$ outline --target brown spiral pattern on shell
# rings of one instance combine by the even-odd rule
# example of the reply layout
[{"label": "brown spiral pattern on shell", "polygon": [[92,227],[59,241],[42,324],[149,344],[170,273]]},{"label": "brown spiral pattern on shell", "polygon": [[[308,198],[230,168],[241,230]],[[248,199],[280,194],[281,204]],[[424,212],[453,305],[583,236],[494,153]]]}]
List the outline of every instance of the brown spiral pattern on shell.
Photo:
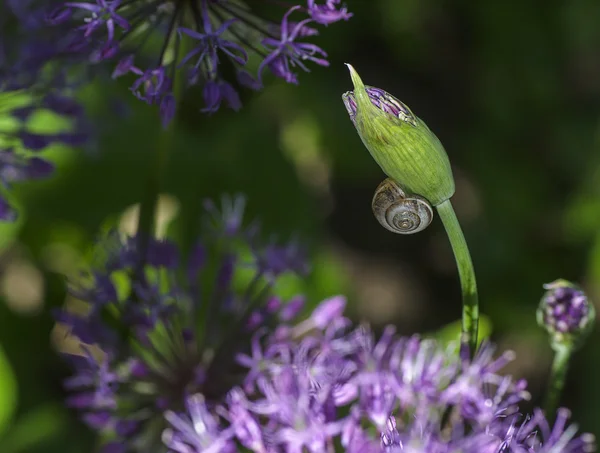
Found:
[{"label": "brown spiral pattern on shell", "polygon": [[372,202],[372,209],[375,216],[381,225],[389,231],[399,234],[411,234],[419,232],[426,228],[433,221],[433,209],[428,201],[423,198],[416,195],[407,196],[397,183],[388,177],[376,189]]}]

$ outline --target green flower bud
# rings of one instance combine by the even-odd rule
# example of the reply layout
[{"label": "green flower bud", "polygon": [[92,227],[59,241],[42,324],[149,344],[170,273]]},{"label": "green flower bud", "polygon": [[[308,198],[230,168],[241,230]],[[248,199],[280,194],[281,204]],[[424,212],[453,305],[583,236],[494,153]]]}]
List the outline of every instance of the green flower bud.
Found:
[{"label": "green flower bud", "polygon": [[595,309],[585,294],[579,287],[568,281],[560,279],[543,286],[547,290],[542,298],[537,311],[537,323],[546,330],[550,336],[551,346],[555,349],[566,346],[573,348],[579,347],[591,331],[595,320]]},{"label": "green flower bud", "polygon": [[422,120],[413,114],[407,106],[385,91],[375,87],[365,86],[352,65],[348,65],[355,91],[346,92],[343,96],[344,103],[360,137],[372,156],[386,174],[400,185],[406,192],[422,196],[428,200],[434,207],[451,198],[455,190],[454,181],[448,157],[441,143]]}]

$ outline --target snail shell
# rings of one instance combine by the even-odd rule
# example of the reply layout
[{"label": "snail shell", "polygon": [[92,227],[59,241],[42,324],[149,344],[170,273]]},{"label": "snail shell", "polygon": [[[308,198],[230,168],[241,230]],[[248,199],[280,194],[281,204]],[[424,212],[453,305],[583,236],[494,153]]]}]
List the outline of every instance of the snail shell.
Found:
[{"label": "snail shell", "polygon": [[423,198],[416,195],[407,196],[403,190],[392,179],[387,178],[376,189],[372,202],[372,209],[375,216],[381,225],[390,231],[400,234],[412,234],[423,230],[433,221],[433,210],[428,201]]}]

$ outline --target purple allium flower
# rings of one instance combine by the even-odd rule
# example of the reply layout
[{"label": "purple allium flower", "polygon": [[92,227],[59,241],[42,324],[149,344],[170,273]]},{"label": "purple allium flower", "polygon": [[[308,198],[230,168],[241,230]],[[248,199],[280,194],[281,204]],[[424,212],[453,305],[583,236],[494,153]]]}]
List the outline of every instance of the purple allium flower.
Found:
[{"label": "purple allium flower", "polygon": [[[300,270],[295,261],[286,268],[278,261],[272,264],[256,258],[264,255],[262,248],[269,248],[259,242],[256,228],[245,228],[242,223],[244,199],[225,197],[221,213],[211,202],[209,229],[182,261],[175,243],[152,239],[145,254],[146,259],[141,276],[139,270],[140,258],[135,237],[124,238],[113,232],[98,245],[95,258],[96,265],[71,284],[71,293],[88,305],[85,313],[60,310],[55,316],[82,345],[82,355],[68,356],[75,373],[65,384],[70,393],[67,403],[81,412],[83,420],[107,440],[106,449],[125,444],[125,451],[162,451],[161,434],[168,422],[173,427],[162,435],[165,443],[172,451],[226,451],[234,433],[250,429],[245,425],[222,429],[218,414],[213,412],[219,403],[224,403],[229,390],[243,382],[246,369],[235,362],[236,354],[250,352],[251,340],[256,331],[278,323],[280,318],[291,319],[286,305],[272,290],[276,275]],[[237,413],[243,414],[243,407],[238,407]],[[243,285],[244,276],[251,280]],[[297,306],[296,297],[291,304]]]},{"label": "purple allium flower", "polygon": [[[518,404],[529,397],[524,382],[497,373],[514,355],[507,352],[494,359],[494,347],[485,343],[473,360],[460,356],[457,345],[443,347],[431,340],[396,337],[394,328],[388,327],[378,339],[367,327],[352,328],[350,322],[341,315],[339,307],[344,305],[345,299],[339,296],[322,302],[307,320],[295,325],[282,322],[272,334],[262,329],[253,335],[251,353],[238,353],[238,362],[249,370],[242,387],[231,389],[226,400],[214,405],[211,414],[219,420],[211,425],[221,427],[210,435],[210,439],[225,439],[255,453],[331,453],[337,444],[350,453],[509,453],[557,452],[580,453],[595,451],[594,437],[588,434],[576,436],[576,426],[567,426],[568,410],[561,409],[552,429],[541,411],[536,410],[531,418],[519,415]],[[212,447],[210,441],[197,448],[188,442],[185,449],[170,446],[171,453],[199,453]],[[184,436],[191,430],[173,422],[167,433]],[[330,313],[329,322],[321,322],[325,313]]]},{"label": "purple allium flower", "polygon": [[593,305],[582,290],[575,285],[565,280],[560,279],[543,286],[547,290],[542,298],[537,312],[538,324],[544,328],[550,335],[553,347],[564,346],[579,346],[592,329],[595,319],[595,310]]},{"label": "purple allium flower", "polygon": [[[81,106],[69,96],[52,91],[40,95],[38,87],[31,87],[25,90],[0,92],[0,221],[14,221],[17,217],[17,212],[4,197],[15,183],[46,178],[53,173],[55,167],[41,156],[41,151],[53,144],[71,145],[75,146],[83,144],[87,137],[87,127]],[[41,114],[52,114],[57,117],[59,126],[52,131],[40,129],[40,121],[35,117]]]},{"label": "purple allium flower", "polygon": [[[135,79],[130,90],[139,98],[150,104],[161,105],[161,114],[165,123],[173,116],[174,107],[172,102],[166,107],[162,106],[166,97],[172,99],[176,72],[185,71],[188,85],[201,85],[206,105],[203,111],[212,113],[218,110],[223,100],[234,111],[241,107],[238,90],[241,85],[254,90],[262,88],[263,71],[268,68],[275,76],[297,84],[297,68],[308,71],[307,60],[322,66],[328,65],[325,52],[316,45],[305,42],[306,38],[319,33],[310,24],[325,25],[352,17],[339,0],[327,0],[323,3],[309,0],[306,5],[293,6],[275,2],[271,19],[264,17],[259,5],[247,4],[234,0],[184,0],[180,1],[158,0],[90,0],[73,2],[61,2],[46,16],[49,23],[62,27],[69,26],[68,39],[79,43],[69,49],[74,56],[86,58],[93,63],[113,61],[113,78],[132,73]],[[261,61],[255,76],[250,75],[250,60]],[[159,46],[151,45],[152,40]]]}]

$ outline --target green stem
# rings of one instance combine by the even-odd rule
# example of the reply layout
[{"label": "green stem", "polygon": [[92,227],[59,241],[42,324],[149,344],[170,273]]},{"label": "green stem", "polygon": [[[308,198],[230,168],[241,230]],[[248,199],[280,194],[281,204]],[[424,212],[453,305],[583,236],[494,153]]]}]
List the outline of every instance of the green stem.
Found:
[{"label": "green stem", "polygon": [[569,346],[560,346],[555,349],[555,355],[553,360],[548,389],[544,405],[544,411],[548,419],[553,416],[557,408],[564,385],[568,367],[568,363],[573,349]]},{"label": "green stem", "polygon": [[160,191],[163,184],[164,172],[168,159],[169,150],[172,146],[174,134],[173,120],[166,130],[163,130],[157,144],[157,148],[155,154],[142,201],[140,205],[137,232],[137,248],[140,252],[139,259],[139,267],[138,272],[142,269],[146,260],[150,241],[155,233],[155,223],[157,212],[159,196]]},{"label": "green stem", "polygon": [[457,265],[460,279],[463,300],[462,321],[462,330],[461,341],[463,345],[468,345],[471,356],[473,356],[477,346],[479,315],[479,310],[477,289],[475,273],[467,244],[463,233],[450,200],[447,200],[436,207],[443,223],[452,247]]},{"label": "green stem", "polygon": [[[155,235],[155,224],[158,207],[159,195],[163,185],[164,175],[167,165],[169,152],[174,145],[175,137],[175,129],[176,114],[166,128],[162,128],[160,114],[157,119],[158,127],[162,129],[158,140],[155,154],[143,198],[140,205],[137,230],[137,249],[139,253],[139,260],[134,274],[138,275],[142,272],[146,261],[151,238]],[[183,75],[184,71],[180,71],[176,78],[172,73],[173,85],[173,94],[176,104],[181,97],[185,81]],[[178,36],[175,47],[176,56],[185,55],[185,46],[180,44]]]}]

